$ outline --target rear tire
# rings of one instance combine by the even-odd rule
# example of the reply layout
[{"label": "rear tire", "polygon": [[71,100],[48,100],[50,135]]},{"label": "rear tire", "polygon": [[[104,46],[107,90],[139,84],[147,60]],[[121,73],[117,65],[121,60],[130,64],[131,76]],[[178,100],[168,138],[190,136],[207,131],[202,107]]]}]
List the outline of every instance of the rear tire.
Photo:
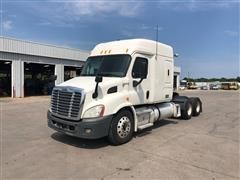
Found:
[{"label": "rear tire", "polygon": [[119,112],[118,112],[116,116],[114,117],[113,118],[110,128],[108,138],[109,142],[114,145],[118,145],[123,144],[131,140],[133,135],[133,132],[134,126],[132,113],[127,110],[123,110]]},{"label": "rear tire", "polygon": [[187,120],[191,119],[193,111],[193,107],[190,99],[187,99],[184,106],[181,110],[181,119]]},{"label": "rear tire", "polygon": [[191,97],[190,99],[193,107],[193,111],[192,115],[195,116],[199,116],[202,111],[202,103],[198,97]]},{"label": "rear tire", "polygon": [[173,94],[172,99],[177,98],[175,97],[179,96],[179,93],[175,92],[173,92]]}]

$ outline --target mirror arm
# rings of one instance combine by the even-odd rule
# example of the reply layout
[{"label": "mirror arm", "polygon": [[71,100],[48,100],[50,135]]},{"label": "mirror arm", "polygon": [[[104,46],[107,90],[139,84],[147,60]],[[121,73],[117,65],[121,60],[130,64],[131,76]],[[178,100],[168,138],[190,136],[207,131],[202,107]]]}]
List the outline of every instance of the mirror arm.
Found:
[{"label": "mirror arm", "polygon": [[97,75],[95,78],[96,85],[95,88],[93,95],[92,93],[92,98],[94,99],[98,97],[98,86],[101,81],[102,83],[102,76]]},{"label": "mirror arm", "polygon": [[137,87],[143,80],[145,78],[141,78],[138,82],[134,80],[133,83],[133,87]]},{"label": "mirror arm", "polygon": [[98,97],[98,86],[99,82],[96,83],[94,94],[93,92],[92,97],[94,99]]}]

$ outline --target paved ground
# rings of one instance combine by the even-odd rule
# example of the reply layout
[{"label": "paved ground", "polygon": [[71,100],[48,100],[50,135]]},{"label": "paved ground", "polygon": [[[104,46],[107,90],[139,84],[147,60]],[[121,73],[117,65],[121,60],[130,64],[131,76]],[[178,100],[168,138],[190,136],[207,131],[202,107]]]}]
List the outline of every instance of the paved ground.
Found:
[{"label": "paved ground", "polygon": [[1,175],[2,179],[103,179],[190,179],[240,179],[240,171],[239,162],[240,158],[239,149],[240,93],[235,91],[189,91],[182,93],[188,95],[199,96],[203,102],[204,111],[199,117],[195,117],[188,121],[172,120],[165,120],[157,123],[155,127],[146,130],[136,135],[131,142],[121,146],[111,146],[105,139],[95,140],[84,140],[71,137],[55,132],[47,127],[46,114],[49,102],[49,97],[19,99],[15,100],[5,99],[0,99],[1,103],[1,157]]}]

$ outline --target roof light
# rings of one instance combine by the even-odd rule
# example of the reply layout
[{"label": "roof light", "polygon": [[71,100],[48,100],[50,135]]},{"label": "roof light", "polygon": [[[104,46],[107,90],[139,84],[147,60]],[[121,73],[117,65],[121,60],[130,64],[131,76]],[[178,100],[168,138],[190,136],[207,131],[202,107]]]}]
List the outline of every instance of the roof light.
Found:
[{"label": "roof light", "polygon": [[108,53],[111,53],[111,50],[109,50]]},{"label": "roof light", "polygon": [[128,47],[126,50],[126,53],[128,53]]}]

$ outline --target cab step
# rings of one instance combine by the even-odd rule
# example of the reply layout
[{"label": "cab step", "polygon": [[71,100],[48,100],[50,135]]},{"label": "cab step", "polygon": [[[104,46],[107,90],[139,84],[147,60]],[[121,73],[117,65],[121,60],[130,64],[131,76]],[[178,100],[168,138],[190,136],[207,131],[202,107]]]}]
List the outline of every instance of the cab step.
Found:
[{"label": "cab step", "polygon": [[149,124],[145,124],[138,127],[138,130],[140,130],[150,127],[154,125],[153,123],[147,123]]}]

